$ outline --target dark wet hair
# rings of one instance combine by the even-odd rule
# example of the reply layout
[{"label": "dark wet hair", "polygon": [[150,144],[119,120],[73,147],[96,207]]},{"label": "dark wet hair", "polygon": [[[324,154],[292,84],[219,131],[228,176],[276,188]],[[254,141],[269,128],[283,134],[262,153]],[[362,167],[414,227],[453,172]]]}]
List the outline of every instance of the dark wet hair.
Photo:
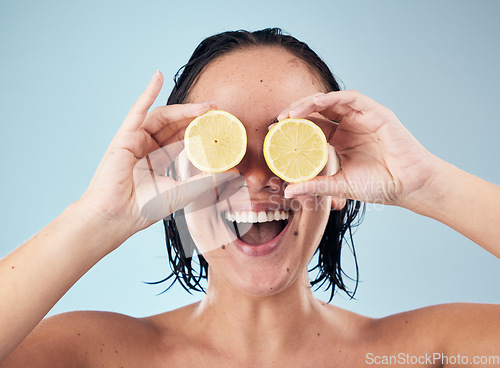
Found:
[{"label": "dark wet hair", "polygon": [[[167,105],[184,103],[201,72],[212,62],[222,56],[234,51],[246,48],[266,46],[282,48],[302,60],[305,64],[324,86],[325,92],[339,91],[340,87],[331,71],[318,55],[306,44],[289,35],[284,34],[278,27],[251,32],[241,30],[221,33],[207,38],[201,42],[194,52],[187,64],[178,71],[174,78],[175,85],[168,99]],[[316,277],[310,283],[318,289],[326,284],[325,290],[330,290],[330,302],[337,288],[344,291],[352,298],[356,292],[359,274],[357,261],[352,237],[354,228],[360,223],[364,213],[364,207],[360,201],[347,200],[346,206],[340,210],[331,210],[325,231],[315,254],[318,263],[308,271],[316,271]],[[176,280],[189,292],[194,291],[204,291],[201,281],[207,278],[208,272],[208,263],[202,255],[198,254],[196,263],[195,257],[185,253],[186,249],[193,249],[194,242],[189,235],[183,234],[182,239],[187,240],[193,244],[181,244],[181,237],[178,231],[186,231],[187,227],[182,209],[164,219],[164,225],[166,236],[167,250],[172,272],[169,276],[155,284],[171,280],[168,290]],[[341,251],[343,242],[350,246],[354,259],[356,276],[352,278],[346,275],[341,267]],[[344,275],[356,283],[353,291],[349,290],[343,280]]]}]

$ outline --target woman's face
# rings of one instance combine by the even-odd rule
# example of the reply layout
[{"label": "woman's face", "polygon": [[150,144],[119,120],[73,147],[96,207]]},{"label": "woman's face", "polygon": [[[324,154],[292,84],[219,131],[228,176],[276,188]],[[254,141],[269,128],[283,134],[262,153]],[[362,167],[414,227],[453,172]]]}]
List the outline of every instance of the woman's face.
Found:
[{"label": "woman's face", "polygon": [[[235,51],[212,62],[201,74],[189,96],[188,102],[214,101],[218,108],[229,112],[239,118],[246,128],[248,143],[247,152],[240,164],[236,166],[244,180],[219,188],[219,193],[232,190],[230,200],[222,200],[217,205],[193,212],[186,211],[186,220],[192,237],[209,264],[209,291],[212,284],[223,283],[248,294],[262,296],[277,293],[297,281],[304,282],[308,264],[323,234],[331,206],[331,197],[301,197],[292,201],[284,198],[284,183],[271,172],[265,162],[262,150],[264,139],[270,125],[275,122],[279,113],[292,103],[304,97],[325,91],[317,79],[300,60],[281,48],[257,47]],[[334,170],[337,163],[330,160],[325,170]],[[266,222],[250,223],[253,215],[260,221],[265,215]],[[284,216],[285,220],[275,220]],[[321,119],[318,114],[314,119]]]}]

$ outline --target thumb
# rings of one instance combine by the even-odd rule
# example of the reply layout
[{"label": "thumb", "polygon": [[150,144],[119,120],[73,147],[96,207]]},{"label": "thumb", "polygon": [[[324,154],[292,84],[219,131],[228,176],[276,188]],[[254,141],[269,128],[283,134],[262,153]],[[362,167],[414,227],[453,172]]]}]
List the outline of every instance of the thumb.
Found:
[{"label": "thumb", "polygon": [[240,174],[233,172],[227,172],[218,174],[203,173],[192,177],[184,181],[178,182],[169,177],[161,176],[155,176],[153,180],[155,185],[150,185],[146,190],[141,190],[140,196],[138,192],[139,208],[142,216],[153,221],[157,221],[164,218],[174,212],[183,208],[191,202],[198,198],[212,205],[216,203],[219,194],[218,187],[225,182],[237,178]]},{"label": "thumb", "polygon": [[286,187],[284,194],[285,198],[295,198],[302,195],[323,196],[332,196],[341,199],[347,199],[351,197],[353,193],[350,193],[349,186],[341,168],[337,173],[331,176],[319,176],[309,181],[300,183],[290,184]]}]

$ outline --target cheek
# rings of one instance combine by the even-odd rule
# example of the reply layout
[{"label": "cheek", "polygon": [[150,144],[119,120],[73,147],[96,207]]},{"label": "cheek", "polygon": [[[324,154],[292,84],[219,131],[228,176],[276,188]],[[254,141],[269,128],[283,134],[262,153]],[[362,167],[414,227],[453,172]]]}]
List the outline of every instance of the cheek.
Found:
[{"label": "cheek", "polygon": [[306,243],[310,252],[314,253],[321,240],[327,224],[331,208],[331,196],[325,196],[319,197],[313,196],[298,197],[302,208],[301,213],[301,220],[299,226],[299,231],[302,232],[304,242]]},{"label": "cheek", "polygon": [[227,229],[224,222],[221,217],[215,214],[216,206],[207,207],[201,210],[192,211],[193,205],[197,205],[195,203],[188,205],[185,209],[185,215],[187,230],[194,242],[200,254],[204,254],[227,245],[235,240],[235,235]]},{"label": "cheek", "polygon": [[202,173],[200,170],[193,166],[189,159],[187,158],[186,151],[182,150],[179,154],[174,160],[175,164],[175,172],[178,174],[176,180],[186,180],[189,178]]},{"label": "cheek", "polygon": [[328,218],[329,211],[331,207],[331,196],[301,196],[297,198],[299,202],[300,206],[301,215],[309,220],[315,219],[317,221],[324,217]]},{"label": "cheek", "polygon": [[[232,233],[228,232],[222,220],[218,214],[220,212],[217,205],[217,191],[214,189],[205,193],[193,201],[184,208],[185,223],[186,229],[179,228],[179,233],[184,235],[185,240],[181,238],[182,243],[192,244],[194,242],[199,254],[203,254],[226,245],[235,239],[231,237]],[[202,172],[192,165],[183,150],[175,160],[175,167],[177,175],[176,180],[181,181],[186,180]]]}]

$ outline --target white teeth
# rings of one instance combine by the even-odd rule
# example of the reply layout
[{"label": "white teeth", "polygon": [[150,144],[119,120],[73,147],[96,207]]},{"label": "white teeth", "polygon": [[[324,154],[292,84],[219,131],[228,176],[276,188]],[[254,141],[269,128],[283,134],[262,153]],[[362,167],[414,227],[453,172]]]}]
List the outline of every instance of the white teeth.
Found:
[{"label": "white teeth", "polygon": [[266,212],[262,211],[258,213],[258,222],[260,223],[264,222],[267,222],[267,217]]},{"label": "white teeth", "polygon": [[240,222],[247,222],[248,220],[248,213],[244,212],[240,212]]},{"label": "white teeth", "polygon": [[257,223],[258,221],[258,214],[255,212],[250,212],[249,211],[248,216],[247,222],[252,223]]},{"label": "white teeth", "polygon": [[226,212],[225,215],[226,220],[231,222],[244,223],[260,223],[274,221],[284,220],[288,219],[290,215],[290,211],[281,211],[278,210],[274,211],[262,211],[258,212],[250,211],[238,211],[234,213]]}]

